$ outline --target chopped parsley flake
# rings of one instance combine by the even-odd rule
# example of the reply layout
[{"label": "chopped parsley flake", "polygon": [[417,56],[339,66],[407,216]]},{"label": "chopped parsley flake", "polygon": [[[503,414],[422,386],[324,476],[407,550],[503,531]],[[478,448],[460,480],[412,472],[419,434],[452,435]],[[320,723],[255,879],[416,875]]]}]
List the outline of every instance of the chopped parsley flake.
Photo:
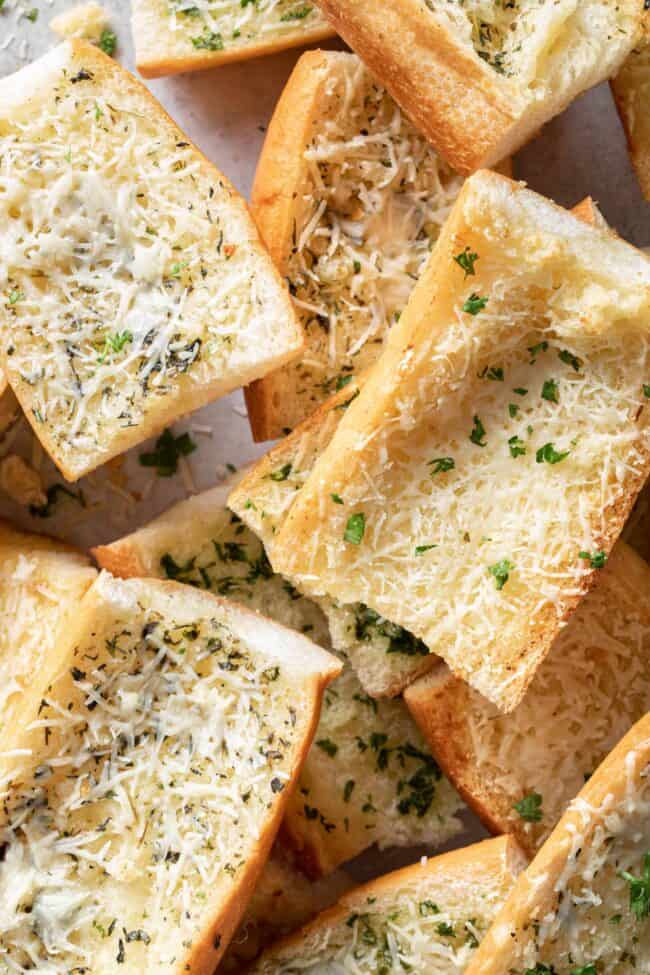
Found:
[{"label": "chopped parsley flake", "polygon": [[466,246],[462,252],[452,258],[463,270],[466,278],[475,275],[475,268],[474,266],[479,257],[477,253],[471,251],[469,246]]},{"label": "chopped parsley flake", "polygon": [[345,782],[343,793],[343,800],[347,803],[350,799],[355,786],[355,780],[350,779]]},{"label": "chopped parsley flake", "polygon": [[463,311],[474,316],[476,315],[485,308],[488,302],[488,298],[480,295],[473,291],[469,298],[464,303],[462,307]]},{"label": "chopped parsley flake", "polygon": [[189,455],[196,449],[196,445],[187,432],[176,437],[168,427],[157,440],[153,451],[140,454],[139,461],[142,466],[156,468],[156,472],[159,477],[172,477],[177,471],[180,457]]},{"label": "chopped parsley flake", "polygon": [[528,389],[521,387],[516,387],[512,389],[514,393],[520,396],[524,396],[528,394]]},{"label": "chopped parsley flake", "polygon": [[316,745],[330,757],[334,757],[338,751],[338,745],[333,742],[329,739],[320,739],[316,741]]},{"label": "chopped parsley flake", "polygon": [[543,352],[547,351],[549,346],[548,341],[544,340],[539,343],[527,348],[531,356],[530,364],[534,364],[538,355]]},{"label": "chopped parsley flake", "polygon": [[200,49],[214,51],[221,51],[225,47],[221,33],[206,30],[202,35],[192,38],[192,43],[195,49]]},{"label": "chopped parsley flake", "polygon": [[509,578],[510,572],[514,569],[514,565],[507,558],[499,561],[491,566],[488,567],[488,572],[494,577],[496,588],[499,591],[503,589]]},{"label": "chopped parsley flake", "polygon": [[434,458],[428,462],[428,466],[432,466],[431,477],[440,473],[447,472],[455,468],[455,462],[453,458],[449,457],[442,457],[438,458]]},{"label": "chopped parsley flake", "polygon": [[99,39],[98,46],[103,52],[110,56],[114,55],[117,45],[117,38],[115,33],[106,27],[102,32]]},{"label": "chopped parsley flake", "polygon": [[349,517],[344,532],[344,540],[352,544],[359,545],[364,537],[365,529],[365,514],[362,512],[357,512]]},{"label": "chopped parsley flake", "polygon": [[585,965],[575,968],[570,971],[570,975],[597,975],[597,971],[596,967],[593,963],[589,963]]},{"label": "chopped parsley flake", "polygon": [[106,337],[103,349],[97,360],[99,364],[103,364],[111,353],[119,353],[129,343],[133,341],[133,335],[128,329],[123,332],[118,332],[114,335],[110,335]]},{"label": "chopped parsley flake", "polygon": [[645,398],[649,398],[650,400],[650,384],[643,384],[643,393]]},{"label": "chopped parsley flake", "polygon": [[538,449],[536,453],[536,463],[547,463],[553,465],[558,463],[565,459],[569,455],[570,451],[559,452],[555,450],[553,443],[547,443]]},{"label": "chopped parsley flake", "polygon": [[646,852],[644,856],[642,873],[641,877],[636,877],[627,871],[622,871],[620,876],[630,884],[630,897],[629,904],[632,912],[638,920],[643,920],[650,915],[650,852]]},{"label": "chopped parsley flake", "polygon": [[353,375],[339,375],[336,380],[335,387],[336,391],[339,391],[349,384],[353,379]]},{"label": "chopped parsley flake", "polygon": [[541,394],[542,399],[555,403],[559,403],[559,388],[557,382],[553,379],[549,379],[544,381]]},{"label": "chopped parsley flake", "polygon": [[415,555],[418,556],[423,554],[431,550],[436,548],[438,546],[435,544],[422,544],[424,545],[419,545],[415,547]]},{"label": "chopped parsley flake", "polygon": [[542,810],[542,797],[540,793],[533,792],[515,803],[513,807],[522,819],[528,822],[538,822],[542,820],[543,813]]},{"label": "chopped parsley flake", "polygon": [[565,349],[558,352],[558,356],[561,361],[571,366],[577,373],[583,365],[583,361],[578,357],[574,355],[568,350]]},{"label": "chopped parsley flake", "polygon": [[335,493],[332,493],[331,496],[332,501],[336,504],[343,505],[344,503],[343,499],[341,498],[339,494]]},{"label": "chopped parsley flake", "polygon": [[473,420],[473,427],[469,438],[471,442],[481,447],[485,447],[487,443],[484,439],[486,432],[480,419],[477,415],[474,415]]},{"label": "chopped parsley flake", "polygon": [[271,480],[277,482],[285,481],[290,476],[292,469],[292,463],[288,463],[273,471],[268,475]]},{"label": "chopped parsley flake", "polygon": [[453,926],[446,922],[440,922],[436,927],[437,933],[442,936],[455,937],[455,934]]},{"label": "chopped parsley flake", "polygon": [[312,6],[308,5],[305,5],[292,11],[286,13],[280,17],[280,21],[285,22],[305,19],[313,10]]},{"label": "chopped parsley flake", "polygon": [[432,901],[427,900],[419,903],[419,911],[420,915],[424,917],[434,915],[440,913],[439,907]]},{"label": "chopped parsley flake", "polygon": [[509,403],[508,408],[509,414],[511,418],[515,418],[519,412],[519,408],[517,404]]},{"label": "chopped parsley flake", "polygon": [[20,301],[25,300],[25,293],[21,291],[17,290],[13,290],[9,292],[8,299],[9,305],[14,305]]},{"label": "chopped parsley flake", "polygon": [[495,381],[504,381],[504,371],[502,367],[486,367],[479,374],[479,378],[486,378]]},{"label": "chopped parsley flake", "polygon": [[37,8],[33,8],[25,14],[26,18],[33,23],[38,19],[39,12]]},{"label": "chopped parsley flake", "polygon": [[579,558],[590,561],[590,567],[594,569],[602,569],[605,565],[607,561],[607,554],[602,550],[598,550],[593,552],[583,551],[579,551]]},{"label": "chopped parsley flake", "polygon": [[514,458],[524,455],[527,453],[525,442],[516,435],[508,439],[510,455]]}]

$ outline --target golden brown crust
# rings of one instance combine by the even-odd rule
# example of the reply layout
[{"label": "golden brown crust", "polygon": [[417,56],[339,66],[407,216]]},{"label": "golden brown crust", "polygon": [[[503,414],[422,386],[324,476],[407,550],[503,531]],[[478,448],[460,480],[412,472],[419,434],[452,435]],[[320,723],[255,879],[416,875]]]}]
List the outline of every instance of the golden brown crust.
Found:
[{"label": "golden brown crust", "polygon": [[109,545],[98,546],[91,549],[91,553],[100,567],[108,571],[116,577],[121,578],[141,577],[146,575],[146,571],[136,548],[126,540],[120,540]]},{"label": "golden brown crust", "polygon": [[643,17],[643,34],[637,46],[630,54],[618,73],[610,82],[612,91],[626,136],[631,160],[645,198],[650,201],[650,113],[648,102],[650,95],[650,10]]}]

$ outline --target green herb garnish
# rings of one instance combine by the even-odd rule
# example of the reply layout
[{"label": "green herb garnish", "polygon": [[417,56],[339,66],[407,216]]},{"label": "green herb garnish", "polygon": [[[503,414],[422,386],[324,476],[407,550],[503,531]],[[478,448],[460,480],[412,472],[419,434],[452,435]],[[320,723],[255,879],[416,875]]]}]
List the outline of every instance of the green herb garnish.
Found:
[{"label": "green herb garnish", "polygon": [[439,458],[435,458],[426,463],[433,468],[430,473],[432,477],[440,473],[447,472],[455,468],[455,462],[453,458],[449,457],[441,457]]},{"label": "green herb garnish", "polygon": [[485,308],[488,302],[488,298],[480,295],[477,293],[473,292],[470,296],[464,303],[462,307],[463,311],[474,316],[476,315]]},{"label": "green herb garnish", "polygon": [[514,458],[525,455],[527,451],[525,442],[515,435],[508,440],[510,455]]},{"label": "green herb garnish", "polygon": [[527,348],[531,356],[530,364],[534,364],[538,355],[543,352],[547,351],[549,346],[548,341],[544,340],[539,343]]},{"label": "green herb garnish", "polygon": [[569,455],[570,451],[559,452],[555,450],[553,443],[547,443],[537,450],[536,455],[536,463],[547,463],[553,465],[558,463],[565,459]]},{"label": "green herb garnish", "polygon": [[643,920],[650,915],[650,851],[644,855],[642,872],[641,877],[636,877],[627,871],[621,871],[620,876],[630,884],[630,897],[629,904],[632,912],[638,920]]},{"label": "green herb garnish", "polygon": [[533,792],[515,803],[513,807],[522,819],[528,822],[538,822],[542,820],[542,797],[540,793]]},{"label": "green herb garnish", "polygon": [[593,552],[583,551],[579,551],[579,558],[590,561],[590,567],[594,569],[603,569],[607,561],[607,554],[602,550],[598,550]]},{"label": "green herb garnish", "polygon": [[115,33],[106,27],[102,32],[99,39],[98,46],[103,52],[110,56],[114,55],[117,45],[117,38]]},{"label": "green herb garnish", "polygon": [[418,556],[423,554],[437,547],[437,544],[422,544],[424,545],[419,545],[415,547],[415,555]]},{"label": "green herb garnish", "polygon": [[461,253],[453,257],[453,260],[464,270],[465,278],[475,275],[475,268],[474,266],[479,257],[477,253],[471,251],[469,246],[466,246]]},{"label": "green herb garnish", "polygon": [[202,35],[192,38],[192,43],[195,49],[201,49],[215,51],[221,51],[225,47],[221,33],[206,30]]},{"label": "green herb garnish", "polygon": [[480,419],[477,415],[474,415],[473,420],[473,427],[469,438],[471,442],[481,447],[485,447],[487,442],[482,439],[486,436],[486,432]]},{"label": "green herb garnish", "polygon": [[541,393],[541,396],[544,400],[555,403],[559,403],[559,388],[557,382],[553,379],[549,379],[544,381]]},{"label": "green herb garnish", "polygon": [[292,470],[292,463],[288,463],[271,472],[268,476],[272,481],[279,482],[287,480]]},{"label": "green herb garnish", "polygon": [[558,352],[558,356],[561,361],[570,366],[577,372],[579,371],[583,364],[582,360],[565,349]]},{"label": "green herb garnish", "polygon": [[365,529],[365,514],[361,511],[350,516],[347,521],[344,533],[344,540],[352,544],[359,545],[364,537]]},{"label": "green herb garnish", "polygon": [[506,558],[488,567],[488,572],[494,577],[496,588],[499,592],[503,589],[509,578],[510,572],[514,569],[514,565]]},{"label": "green herb garnish", "polygon": [[329,739],[320,739],[315,742],[316,745],[330,757],[334,757],[338,751],[338,745],[333,742]]},{"label": "green herb garnish", "polygon": [[191,454],[197,447],[187,432],[175,437],[170,429],[165,429],[157,440],[153,451],[140,454],[139,461],[142,466],[149,467],[155,467],[157,475],[161,477],[171,477],[177,472],[179,458]]}]

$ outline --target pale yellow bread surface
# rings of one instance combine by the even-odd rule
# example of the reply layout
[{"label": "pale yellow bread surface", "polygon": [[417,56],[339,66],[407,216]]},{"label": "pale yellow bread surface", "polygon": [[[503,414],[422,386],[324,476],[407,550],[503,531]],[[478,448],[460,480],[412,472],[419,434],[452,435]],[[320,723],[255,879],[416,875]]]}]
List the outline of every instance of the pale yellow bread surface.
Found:
[{"label": "pale yellow bread surface", "polygon": [[473,0],[460,4],[450,0],[371,0],[362,4],[352,0],[318,0],[323,11],[342,38],[356,51],[416,125],[450,164],[463,173],[495,164],[518,149],[549,119],[564,109],[578,94],[614,73],[632,48],[638,35],[643,0],[582,0],[515,0],[507,3]]},{"label": "pale yellow bread surface", "polygon": [[530,855],[545,841],[570,802],[607,753],[650,707],[650,567],[621,541],[615,547],[593,590],[584,598],[537,671],[524,699],[509,715],[500,715],[497,708],[443,666],[405,689],[405,701],[444,771],[491,832],[512,834]]},{"label": "pale yellow bread surface", "polygon": [[251,970],[256,975],[287,975],[297,973],[353,972],[357,975],[414,971],[424,975],[460,975],[526,862],[525,857],[513,839],[502,837],[453,851],[381,877],[353,890],[301,931],[271,947]]},{"label": "pale yellow bread surface", "polygon": [[[382,847],[424,844],[434,848],[458,833],[462,826],[456,814],[461,802],[429,753],[425,741],[401,701],[372,701],[348,664],[326,693],[313,745],[302,768],[299,785],[289,800],[283,823],[283,839],[292,847],[300,867],[313,878],[331,873],[339,864],[354,857],[375,842]],[[170,577],[232,598],[304,634],[324,646],[330,645],[327,623],[319,607],[271,570],[261,541],[225,504],[227,496],[243,476],[241,472],[215,488],[179,504],[132,535],[93,551],[101,566],[120,576]]]},{"label": "pale yellow bread surface", "polygon": [[252,194],[252,213],[279,271],[287,279],[307,342],[301,359],[253,384],[247,391],[247,407],[255,440],[272,439],[294,428],[354,374],[359,374],[378,358],[391,325],[398,319],[463,181],[436,153],[405,117],[388,92],[375,81],[356,54],[310,50],[299,59],[275,109],[257,168]]},{"label": "pale yellow bread surface", "polygon": [[300,352],[303,340],[288,294],[260,240],[242,198],[186,138],[141,84],[96,47],[78,39],[66,42],[0,84],[0,140],[4,162],[0,185],[0,210],[7,228],[2,240],[1,278],[3,334],[2,361],[8,378],[34,431],[63,474],[72,481],[163,428],[169,422],[282,364]]},{"label": "pale yellow bread surface", "polygon": [[650,841],[650,716],[646,716],[631,729],[585,785],[529,867],[519,877],[505,903],[467,969],[467,975],[517,975],[530,970],[538,972],[587,970],[610,973],[647,971],[650,955],[650,933],[647,917],[647,893]]},{"label": "pale yellow bread surface", "polygon": [[612,89],[619,113],[626,135],[631,159],[645,197],[650,201],[650,10],[643,17],[643,34],[611,83]]},{"label": "pale yellow bread surface", "polygon": [[341,669],[337,661],[303,637],[230,602],[177,583],[148,580],[118,580],[103,572],[86,594],[68,628],[68,653],[60,659],[57,673],[41,699],[32,701],[33,721],[23,734],[17,734],[10,758],[3,761],[1,830],[5,853],[0,871],[1,938],[9,965],[44,964],[57,975],[81,966],[108,973],[211,973],[232,936],[267,857],[288,796],[313,734],[323,688]]},{"label": "pale yellow bread surface", "polygon": [[603,229],[593,228],[536,194],[494,173],[480,172],[467,181],[398,325],[393,328],[384,351],[292,505],[271,547],[274,567],[308,594],[363,603],[416,636],[478,690],[507,712],[516,706],[558,632],[595,578],[589,554],[610,550],[648,473],[648,411],[642,385],[650,367],[647,321],[650,314],[650,261]]},{"label": "pale yellow bread surface", "polygon": [[211,68],[227,63],[270,54],[305,44],[314,44],[333,36],[335,32],[314,2],[298,0],[262,0],[243,4],[239,0],[134,0],[131,19],[137,69],[144,77],[151,78]]}]

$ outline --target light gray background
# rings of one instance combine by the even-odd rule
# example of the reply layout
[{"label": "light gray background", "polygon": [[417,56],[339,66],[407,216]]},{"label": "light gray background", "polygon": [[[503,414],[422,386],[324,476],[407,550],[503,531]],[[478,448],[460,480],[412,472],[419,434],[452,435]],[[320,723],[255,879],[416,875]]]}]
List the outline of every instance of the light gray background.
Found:
[{"label": "light gray background", "polygon": [[[0,513],[31,530],[44,531],[84,546],[110,540],[143,524],[194,488],[206,489],[225,476],[227,463],[242,464],[266,449],[252,443],[240,391],[194,414],[174,429],[189,429],[199,448],[189,459],[185,475],[161,481],[142,469],[136,460],[142,448],[132,450],[122,465],[100,471],[81,482],[88,507],[82,508],[73,502],[58,504],[54,516],[45,520],[32,519],[23,508],[0,498]],[[639,246],[650,246],[650,205],[644,202],[628,160],[622,131],[608,85],[602,85],[584,95],[518,154],[514,162],[514,175],[562,205],[571,206],[589,194],[598,202],[607,221],[625,238]],[[149,81],[148,85],[177,123],[247,198],[265,131],[278,97],[301,51],[294,51],[196,74]],[[7,76],[57,43],[47,24],[53,15],[73,5],[72,0],[6,0],[0,14],[0,75]],[[46,485],[62,479],[36,446],[23,420],[4,445],[0,444],[0,456],[15,450],[40,467]],[[108,0],[105,4],[118,37],[117,59],[131,70],[134,63],[129,21],[129,0]],[[361,857],[353,871],[358,880],[412,861],[415,852],[398,851]],[[448,846],[462,845],[485,834],[475,818],[467,813],[467,832]],[[38,19],[33,24],[24,13],[37,8]]]}]

